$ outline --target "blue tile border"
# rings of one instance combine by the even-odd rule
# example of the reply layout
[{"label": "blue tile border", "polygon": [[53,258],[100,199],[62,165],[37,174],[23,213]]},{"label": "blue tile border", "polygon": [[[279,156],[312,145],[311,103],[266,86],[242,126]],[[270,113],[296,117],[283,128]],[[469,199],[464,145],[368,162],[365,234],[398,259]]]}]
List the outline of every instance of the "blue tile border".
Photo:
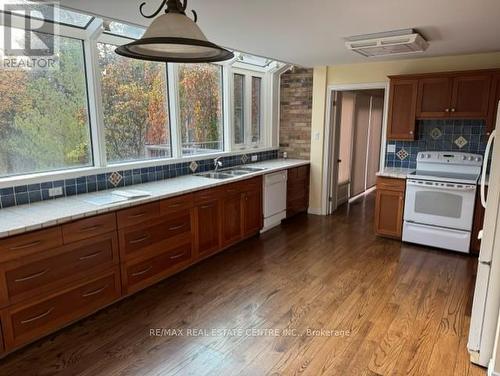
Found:
[{"label": "blue tile border", "polygon": [[[4,188],[0,189],[0,209],[26,204],[89,193],[150,182],[168,179],[193,173],[189,167],[192,161],[145,168],[115,171],[123,177],[116,186],[111,183],[109,179],[112,173],[85,176],[81,176],[73,179],[60,180],[36,184],[24,185]],[[246,164],[249,164],[278,158],[278,150],[271,150],[271,151],[251,153],[247,153],[248,159]],[[224,168],[242,165],[242,156],[246,154],[240,154],[221,158]],[[198,168],[194,173],[206,172],[213,169],[213,158],[197,160]],[[63,194],[56,197],[49,197],[49,189],[58,187],[63,187]],[[257,161],[251,161],[250,156],[257,156]]]},{"label": "blue tile border", "polygon": [[[459,119],[435,119],[431,120],[422,120],[418,121],[418,138],[414,141],[387,141],[387,145],[395,145],[395,152],[386,152],[385,164],[387,167],[416,168],[416,163],[418,152],[423,151],[456,151],[472,153],[484,155],[488,136],[485,135],[485,124],[484,120]],[[467,144],[461,148],[454,143],[461,136],[467,140]],[[401,160],[396,154],[403,149],[408,153],[408,157]],[[431,133],[436,127],[441,133],[439,137],[433,138]]]}]

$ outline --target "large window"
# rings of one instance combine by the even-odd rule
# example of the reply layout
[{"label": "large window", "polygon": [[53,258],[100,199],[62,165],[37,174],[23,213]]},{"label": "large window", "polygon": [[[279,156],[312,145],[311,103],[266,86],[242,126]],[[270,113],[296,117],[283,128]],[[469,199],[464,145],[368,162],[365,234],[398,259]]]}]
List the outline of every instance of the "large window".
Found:
[{"label": "large window", "polygon": [[[175,162],[185,157],[236,151],[269,147],[273,133],[268,129],[277,118],[270,91],[276,90],[278,72],[286,66],[270,59],[235,52],[235,60],[211,64],[184,64],[152,62],[122,57],[115,53],[116,47],[141,37],[144,32],[142,27],[102,18],[44,3],[24,1],[13,7],[0,8],[0,16],[4,21],[0,28],[0,178],[33,174],[31,180],[36,182],[35,174],[94,167],[99,173],[109,166],[124,168],[149,167],[161,164],[168,158]],[[31,61],[44,48],[51,53],[42,56],[56,61],[54,66],[5,65],[12,55],[19,54],[19,61]],[[57,173],[61,179],[75,175],[74,171]]]},{"label": "large window", "polygon": [[249,71],[237,70],[233,75],[233,99],[232,103],[233,109],[233,142],[236,147],[240,149],[257,146],[262,143],[262,124],[263,103],[262,90],[263,76]]},{"label": "large window", "polygon": [[[56,36],[59,49],[57,66],[52,69],[0,69],[0,176],[23,174],[87,166],[92,165],[92,149],[90,133],[83,44],[81,40]],[[11,35],[24,34],[23,30],[17,29]]]},{"label": "large window", "polygon": [[261,95],[262,87],[262,79],[259,77],[252,77],[252,103],[251,126],[251,139],[252,143],[259,143],[261,139],[261,107],[262,99]]},{"label": "large window", "polygon": [[234,86],[233,90],[234,96],[233,112],[234,132],[234,143],[238,145],[244,144],[245,140],[245,130],[244,126],[245,122],[244,118],[245,114],[244,107],[244,102],[245,80],[245,76],[241,74],[234,74]]},{"label": "large window", "polygon": [[102,106],[104,119],[105,137],[107,160],[111,162],[119,162],[146,159],[172,157],[170,138],[166,78],[166,65],[121,57],[114,52],[115,46],[103,43],[98,43],[98,58],[101,75]]},{"label": "large window", "polygon": [[178,80],[180,120],[180,127],[182,142],[182,154],[186,155],[212,153],[223,150],[222,96],[222,67],[214,64],[178,64]]}]

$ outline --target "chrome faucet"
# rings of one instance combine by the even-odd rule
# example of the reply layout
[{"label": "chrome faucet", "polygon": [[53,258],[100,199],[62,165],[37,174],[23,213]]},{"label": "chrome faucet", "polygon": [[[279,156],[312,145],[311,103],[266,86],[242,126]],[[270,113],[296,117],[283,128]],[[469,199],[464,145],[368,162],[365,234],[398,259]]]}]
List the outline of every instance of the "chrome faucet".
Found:
[{"label": "chrome faucet", "polygon": [[223,163],[219,160],[223,157],[221,156],[218,157],[214,159],[215,172],[217,172],[219,168],[223,166]]}]

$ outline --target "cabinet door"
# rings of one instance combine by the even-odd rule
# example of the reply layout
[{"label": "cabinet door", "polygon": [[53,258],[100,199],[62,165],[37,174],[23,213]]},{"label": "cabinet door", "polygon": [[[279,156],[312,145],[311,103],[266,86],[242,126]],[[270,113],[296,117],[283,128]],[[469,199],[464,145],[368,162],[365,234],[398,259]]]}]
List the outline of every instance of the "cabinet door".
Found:
[{"label": "cabinet door", "polygon": [[196,209],[197,211],[197,249],[199,255],[209,254],[216,251],[220,248],[220,213],[219,200],[214,200],[200,204]]},{"label": "cabinet door", "polygon": [[488,107],[491,79],[491,75],[487,74],[482,75],[469,75],[455,77],[453,81],[453,87],[452,106],[450,110],[453,117],[486,118],[488,115]]},{"label": "cabinet door", "polygon": [[400,239],[402,235],[403,212],[404,204],[404,193],[390,190],[377,189],[375,213],[375,232],[379,235],[393,238]]},{"label": "cabinet door", "polygon": [[241,194],[239,191],[233,192],[227,189],[224,196],[221,201],[222,209],[222,242],[224,246],[234,243],[241,239],[242,233],[242,213]]},{"label": "cabinet door", "polygon": [[425,78],[419,80],[417,107],[417,118],[436,118],[449,116],[451,106],[452,86],[452,79],[448,77],[435,77],[431,78]]},{"label": "cabinet door", "polygon": [[390,85],[389,106],[388,129],[387,138],[390,140],[415,140],[416,118],[416,106],[417,98],[418,80],[414,79],[405,80],[401,79],[392,79]]},{"label": "cabinet door", "polygon": [[495,128],[497,119],[497,112],[499,107],[500,95],[500,73],[498,73],[493,76],[491,91],[489,109],[489,116],[487,122],[486,133],[488,137]]},{"label": "cabinet door", "polygon": [[262,200],[262,195],[260,189],[256,189],[245,192],[243,196],[243,213],[244,235],[250,235],[255,233],[259,231],[262,227],[263,223]]}]

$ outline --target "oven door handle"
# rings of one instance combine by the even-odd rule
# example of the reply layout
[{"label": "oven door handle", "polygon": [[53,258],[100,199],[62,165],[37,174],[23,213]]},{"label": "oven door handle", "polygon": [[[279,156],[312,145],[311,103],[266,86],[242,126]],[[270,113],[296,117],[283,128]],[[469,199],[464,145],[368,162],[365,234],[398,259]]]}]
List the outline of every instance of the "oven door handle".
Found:
[{"label": "oven door handle", "polygon": [[457,191],[466,192],[470,192],[474,191],[477,187],[469,185],[461,187],[451,186],[453,187],[447,186],[438,186],[434,185],[420,184],[414,181],[408,180],[407,185],[425,188],[428,188],[440,190]]}]

